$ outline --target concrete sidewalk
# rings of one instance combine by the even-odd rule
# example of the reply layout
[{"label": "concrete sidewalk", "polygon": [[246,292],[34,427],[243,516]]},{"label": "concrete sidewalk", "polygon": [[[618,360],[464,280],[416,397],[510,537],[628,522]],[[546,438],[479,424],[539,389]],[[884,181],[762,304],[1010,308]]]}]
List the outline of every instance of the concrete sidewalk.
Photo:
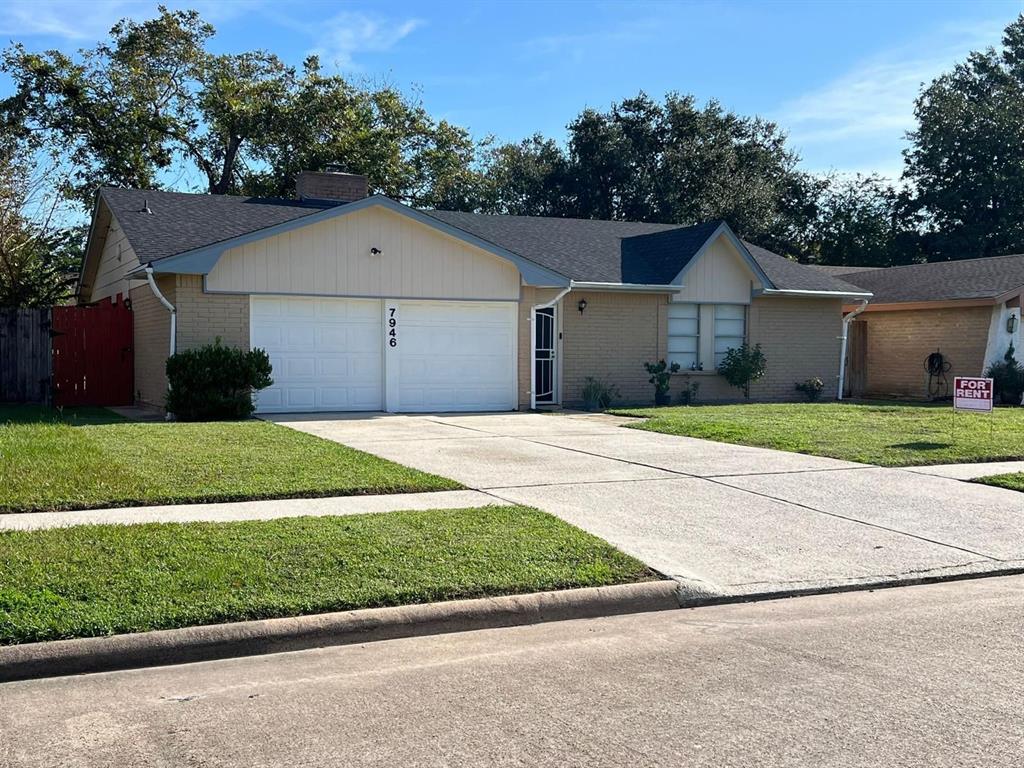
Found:
[{"label": "concrete sidewalk", "polygon": [[1001,462],[991,462],[905,467],[906,471],[922,474],[961,480],[972,480],[989,476],[1024,472],[1024,461],[1005,461]]},{"label": "concrete sidewalk", "polygon": [[661,572],[725,598],[927,580],[967,574],[1008,573],[1024,568],[1024,496],[1018,493],[900,469],[885,469],[837,460],[621,428],[631,420],[606,415],[517,413],[485,415],[394,415],[280,418],[275,421],[429,472],[450,477],[500,500],[537,506],[607,540]]},{"label": "concrete sidewalk", "polygon": [[222,503],[132,507],[60,512],[0,514],[0,530],[30,530],[90,524],[135,524],[159,522],[224,522],[246,520],[264,520],[290,517],[348,515],[404,510],[449,509],[467,508],[501,503],[497,498],[477,491],[468,490],[397,494],[251,501]]}]

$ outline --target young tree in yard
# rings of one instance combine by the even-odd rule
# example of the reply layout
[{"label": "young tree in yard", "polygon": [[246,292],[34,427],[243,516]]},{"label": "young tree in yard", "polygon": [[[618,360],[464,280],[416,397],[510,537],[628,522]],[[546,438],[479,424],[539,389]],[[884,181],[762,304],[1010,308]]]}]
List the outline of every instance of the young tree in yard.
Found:
[{"label": "young tree in yard", "polygon": [[750,385],[764,376],[766,372],[766,360],[759,343],[752,346],[745,343],[739,347],[728,349],[722,362],[718,367],[718,373],[722,375],[730,385],[742,390],[746,399],[750,398]]},{"label": "young tree in yard", "polygon": [[905,177],[916,189],[915,208],[923,218],[926,229],[923,245],[929,260],[963,259],[1024,251],[1024,16],[1019,16],[1004,32],[1002,48],[971,53],[966,60],[932,82],[921,94],[914,107],[919,127],[908,135],[912,144],[905,154]]},{"label": "young tree in yard", "polygon": [[360,88],[337,75],[324,75],[315,56],[307,60],[300,72],[264,50],[215,55],[207,49],[215,30],[194,11],[171,11],[161,6],[159,17],[145,21],[123,20],[111,29],[111,39],[72,57],[58,51],[29,52],[20,44],[6,49],[0,69],[14,81],[15,93],[0,102],[0,123],[45,147],[59,150],[74,169],[73,188],[76,198],[88,205],[97,186],[107,184],[145,188],[157,188],[174,173],[180,178],[197,169],[209,193],[291,193],[296,172],[337,161],[351,171],[368,174],[372,188],[415,205],[469,205],[478,198],[477,178],[470,168],[476,147],[463,129],[432,119],[418,102],[389,87]]}]

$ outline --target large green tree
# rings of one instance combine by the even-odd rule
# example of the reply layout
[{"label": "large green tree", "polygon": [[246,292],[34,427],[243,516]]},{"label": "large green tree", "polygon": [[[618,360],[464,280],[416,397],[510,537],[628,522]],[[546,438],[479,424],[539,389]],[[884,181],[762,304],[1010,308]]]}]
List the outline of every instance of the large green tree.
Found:
[{"label": "large green tree", "polygon": [[922,218],[924,230],[923,247],[928,260],[958,259],[1024,252],[1024,15],[1005,28],[1001,47],[973,53],[951,71],[940,76],[923,90],[915,105],[918,128],[908,135],[912,145],[905,153],[905,178],[914,188],[913,210]]},{"label": "large green tree", "polygon": [[608,111],[584,110],[569,126],[566,150],[537,135],[523,143],[500,146],[491,153],[486,171],[490,204],[498,212],[688,223],[724,218],[743,235],[788,253],[800,253],[806,245],[803,236],[814,217],[821,182],[798,169],[798,156],[786,147],[785,136],[773,123],[728,112],[715,101],[699,107],[693,97],[669,93],[661,103],[642,93],[613,105]]},{"label": "large green tree", "polygon": [[71,296],[76,281],[84,233],[80,227],[64,227],[53,224],[59,201],[45,195],[52,186],[31,175],[33,165],[21,155],[21,147],[7,145],[0,149],[0,307],[46,307],[63,302]]},{"label": "large green tree", "polygon": [[167,182],[177,185],[197,171],[209,193],[291,193],[296,172],[334,162],[369,176],[373,189],[416,205],[471,205],[478,197],[478,179],[471,169],[476,147],[464,129],[431,118],[419,102],[391,87],[361,88],[339,75],[325,75],[313,56],[298,71],[264,50],[220,55],[207,50],[215,30],[194,11],[171,11],[162,7],[157,18],[139,22],[124,19],[112,28],[110,39],[73,57],[59,51],[31,52],[17,44],[5,50],[1,67],[15,82],[14,94],[0,102],[0,125],[39,146],[58,150],[74,169],[73,191],[85,203],[101,183],[153,189]]},{"label": "large green tree", "polygon": [[816,219],[809,232],[813,260],[818,263],[832,265],[885,267],[910,262],[916,257],[917,235],[906,216],[907,195],[898,191],[889,181],[877,175],[864,176],[859,175],[846,179],[829,178],[818,198]]}]

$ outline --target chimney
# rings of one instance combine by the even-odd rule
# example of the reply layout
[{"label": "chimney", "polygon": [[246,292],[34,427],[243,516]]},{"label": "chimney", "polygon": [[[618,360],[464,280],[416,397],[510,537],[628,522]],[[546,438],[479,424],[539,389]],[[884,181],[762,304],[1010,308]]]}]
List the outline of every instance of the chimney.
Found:
[{"label": "chimney", "polygon": [[301,171],[296,178],[296,193],[299,200],[313,200],[347,202],[352,202],[368,197],[368,184],[366,175],[345,173],[339,165],[328,164],[323,171]]}]

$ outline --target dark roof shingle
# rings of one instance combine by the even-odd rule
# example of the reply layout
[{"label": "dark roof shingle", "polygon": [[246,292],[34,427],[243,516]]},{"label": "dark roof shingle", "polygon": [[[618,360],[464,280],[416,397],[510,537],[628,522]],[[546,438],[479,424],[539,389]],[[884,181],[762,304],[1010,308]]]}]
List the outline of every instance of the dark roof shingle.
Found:
[{"label": "dark roof shingle", "polygon": [[[423,214],[468,233],[578,282],[630,283],[660,285],[669,284],[721,224],[720,220],[692,226],[633,222],[481,214],[424,209]],[[137,190],[104,188],[99,193],[124,230],[139,259],[144,264],[304,217],[343,203]],[[855,286],[748,243],[746,247],[776,288],[785,289],[860,292]],[[142,212],[147,205],[152,213]]]},{"label": "dark roof shingle", "polygon": [[918,264],[877,269],[845,275],[843,279],[873,293],[872,303],[877,304],[994,298],[1024,286],[1024,254]]},{"label": "dark roof shingle", "polygon": [[[101,188],[100,196],[110,208],[140,260],[144,264],[311,214],[338,204],[283,199],[183,193],[112,188]],[[143,212],[147,206],[152,213]]]}]

